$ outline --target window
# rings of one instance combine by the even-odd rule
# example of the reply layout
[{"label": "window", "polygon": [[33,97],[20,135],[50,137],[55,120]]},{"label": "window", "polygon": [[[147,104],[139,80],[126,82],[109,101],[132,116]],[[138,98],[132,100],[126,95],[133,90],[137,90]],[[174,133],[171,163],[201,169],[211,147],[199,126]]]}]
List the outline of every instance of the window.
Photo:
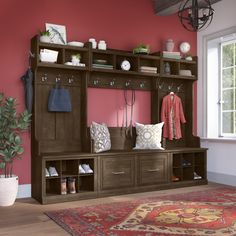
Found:
[{"label": "window", "polygon": [[204,104],[206,113],[205,117],[207,122],[204,131],[205,137],[210,138],[236,138],[236,35],[235,31],[229,34],[222,34],[208,40],[207,39],[206,46],[207,51],[206,58],[206,80],[203,89],[207,88],[206,89],[206,103]]},{"label": "window", "polygon": [[221,63],[220,80],[220,98],[219,102],[220,106],[220,136],[235,136],[236,138],[236,40],[221,43],[220,59]]}]

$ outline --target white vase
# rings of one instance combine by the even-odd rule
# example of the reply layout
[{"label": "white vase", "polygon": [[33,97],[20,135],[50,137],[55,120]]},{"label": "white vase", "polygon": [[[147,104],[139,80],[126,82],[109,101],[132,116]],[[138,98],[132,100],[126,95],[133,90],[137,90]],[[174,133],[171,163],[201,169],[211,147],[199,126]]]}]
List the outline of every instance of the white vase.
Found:
[{"label": "white vase", "polygon": [[0,175],[0,206],[10,206],[14,204],[17,195],[18,189],[18,176],[14,176],[6,178],[5,177],[4,175]]},{"label": "white vase", "polygon": [[166,49],[168,52],[172,52],[174,49],[174,45],[175,47],[174,41],[172,39],[168,39],[166,42]]},{"label": "white vase", "polygon": [[50,43],[51,41],[51,40],[49,36],[42,35],[41,37],[40,35],[40,42],[46,43]]},{"label": "white vase", "polygon": [[98,49],[102,50],[106,50],[106,44],[104,40],[100,40],[98,44]]}]

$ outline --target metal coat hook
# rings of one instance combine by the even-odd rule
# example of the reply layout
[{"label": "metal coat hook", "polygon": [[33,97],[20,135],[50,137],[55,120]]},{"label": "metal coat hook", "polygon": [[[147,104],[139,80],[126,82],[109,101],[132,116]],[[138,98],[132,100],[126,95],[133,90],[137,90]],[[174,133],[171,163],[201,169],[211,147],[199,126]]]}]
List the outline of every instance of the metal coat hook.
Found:
[{"label": "metal coat hook", "polygon": [[168,86],[168,90],[170,91],[173,87],[173,82],[172,84]]},{"label": "metal coat hook", "polygon": [[181,88],[183,85],[184,84],[179,84],[181,85],[177,86],[177,92],[179,92]]},{"label": "metal coat hook", "polygon": [[164,85],[164,82],[162,82],[161,85],[159,83],[158,88],[161,89],[162,89]]},{"label": "metal coat hook", "polygon": [[61,75],[59,74],[56,78],[56,83],[61,81]]},{"label": "metal coat hook", "polygon": [[72,77],[68,79],[68,83],[70,84],[74,82],[74,76],[70,76]]},{"label": "metal coat hook", "polygon": [[93,83],[95,85],[96,85],[100,82],[98,80],[94,80]]},{"label": "metal coat hook", "polygon": [[140,88],[144,88],[145,84],[145,82],[141,82],[140,84]]},{"label": "metal coat hook", "polygon": [[126,81],[125,85],[126,87],[130,86],[130,81]]},{"label": "metal coat hook", "polygon": [[35,53],[34,55],[30,50],[29,52],[29,56],[33,58],[35,57]]},{"label": "metal coat hook", "polygon": [[110,86],[114,86],[115,84],[115,80],[111,80],[113,81],[110,81]]},{"label": "metal coat hook", "polygon": [[42,82],[46,82],[48,79],[46,72],[44,75],[43,73],[43,76],[41,78]]}]

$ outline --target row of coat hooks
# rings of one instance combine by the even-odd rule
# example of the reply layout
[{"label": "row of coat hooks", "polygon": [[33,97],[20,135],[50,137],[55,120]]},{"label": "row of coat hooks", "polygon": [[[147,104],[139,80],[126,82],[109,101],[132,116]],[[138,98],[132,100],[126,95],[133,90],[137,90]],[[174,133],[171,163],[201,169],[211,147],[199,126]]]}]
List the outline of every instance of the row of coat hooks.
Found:
[{"label": "row of coat hooks", "polygon": [[[105,81],[98,79],[94,79],[92,82],[92,84],[95,86],[104,85],[108,86],[107,85],[111,87],[115,87],[117,84],[119,87],[120,83],[118,84],[116,80],[117,79],[113,79],[107,82],[108,81],[103,82]],[[139,82],[130,80],[126,80],[124,83],[124,85],[126,88],[130,88],[139,86],[140,88],[144,88],[146,84],[146,81],[143,81]]]},{"label": "row of coat hooks", "polygon": [[158,89],[159,89],[166,92],[173,92],[175,91],[177,93],[181,92],[181,90],[183,86],[183,84],[182,83],[178,85],[176,85],[173,83],[167,83],[163,82],[158,84]]},{"label": "row of coat hooks", "polygon": [[[46,73],[42,75],[41,80],[43,82],[47,82],[48,80],[48,73],[47,75]],[[72,84],[75,80],[75,78],[72,74],[72,76],[67,78],[69,84]],[[59,73],[55,78],[55,82],[57,83],[61,82],[62,78],[61,80],[61,76]]]}]

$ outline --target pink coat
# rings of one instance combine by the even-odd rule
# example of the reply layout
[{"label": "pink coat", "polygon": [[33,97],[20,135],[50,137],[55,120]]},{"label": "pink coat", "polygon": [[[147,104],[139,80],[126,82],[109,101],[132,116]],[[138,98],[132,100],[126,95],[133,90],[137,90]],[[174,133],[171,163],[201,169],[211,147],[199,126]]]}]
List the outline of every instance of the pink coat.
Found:
[{"label": "pink coat", "polygon": [[[184,114],[181,100],[177,95],[173,94],[169,94],[164,97],[162,102],[161,115],[161,121],[164,122],[163,132],[163,136],[164,138],[168,138],[169,140],[173,140],[173,138],[178,139],[182,137],[181,131],[181,127],[180,122],[184,123],[186,122]],[[175,136],[174,138],[171,122],[171,110],[173,107],[173,120],[175,131]]]}]

